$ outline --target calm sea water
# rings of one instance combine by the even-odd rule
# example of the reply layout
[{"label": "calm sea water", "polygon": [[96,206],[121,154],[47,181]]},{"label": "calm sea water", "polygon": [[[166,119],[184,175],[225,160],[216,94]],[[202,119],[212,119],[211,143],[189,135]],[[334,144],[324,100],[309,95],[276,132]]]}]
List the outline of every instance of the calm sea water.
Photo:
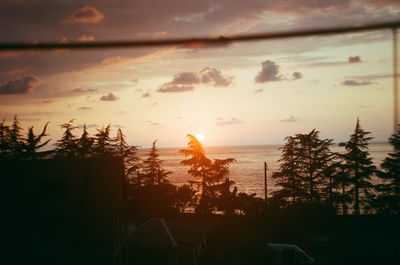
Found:
[{"label": "calm sea water", "polygon": [[[267,162],[268,167],[267,176],[267,183],[269,192],[274,189],[274,181],[271,177],[272,173],[279,170],[279,165],[278,160],[281,155],[280,145],[262,145],[257,146],[232,146],[210,147],[205,147],[207,158],[214,159],[235,158],[236,162],[232,163],[230,167],[231,173],[231,180],[235,181],[235,186],[237,186],[240,192],[255,193],[259,197],[264,197],[264,162]],[[169,178],[172,183],[178,185],[186,184],[191,179],[187,172],[189,168],[180,163],[185,157],[178,152],[179,148],[159,148],[160,159],[165,160],[163,165],[166,170],[173,171]],[[369,151],[377,168],[386,156],[388,152],[392,152],[392,147],[386,143],[374,143],[369,145]],[[330,149],[334,152],[344,153],[345,149],[336,145]],[[148,149],[144,149],[140,151],[139,155],[143,157],[148,153]]]}]

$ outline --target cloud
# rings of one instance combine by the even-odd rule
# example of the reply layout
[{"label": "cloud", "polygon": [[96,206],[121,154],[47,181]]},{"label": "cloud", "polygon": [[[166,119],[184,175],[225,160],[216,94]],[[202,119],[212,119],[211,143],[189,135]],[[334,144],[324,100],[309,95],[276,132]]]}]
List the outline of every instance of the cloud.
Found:
[{"label": "cloud", "polygon": [[162,84],[156,92],[184,92],[194,90],[194,85],[202,84],[215,86],[226,87],[231,84],[234,77],[232,76],[224,76],[221,71],[215,68],[206,67],[197,73],[195,72],[185,72],[179,73],[175,75],[172,81]]},{"label": "cloud", "polygon": [[151,95],[148,91],[147,93],[143,93],[141,97],[146,98],[146,97],[150,97]]},{"label": "cloud", "polygon": [[241,124],[244,122],[239,119],[235,118],[231,118],[229,121],[229,119],[227,120],[221,118],[217,118],[218,121],[214,124],[217,126],[223,126],[236,125]]},{"label": "cloud", "polygon": [[157,91],[158,92],[162,93],[166,93],[185,92],[194,90],[194,86],[188,85],[176,85],[168,83],[164,83],[166,84],[161,85]]},{"label": "cloud", "polygon": [[78,41],[83,42],[90,42],[95,41],[95,40],[94,36],[88,35],[90,36],[86,36],[84,33],[82,36],[78,37]]},{"label": "cloud", "polygon": [[1,74],[9,75],[13,75],[22,74],[28,71],[29,69],[28,67],[25,67],[21,68],[14,68],[7,71],[1,72],[0,73]]},{"label": "cloud", "polygon": [[302,73],[298,72],[293,72],[292,76],[293,80],[297,80],[302,78],[303,77]]},{"label": "cloud", "polygon": [[126,128],[126,126],[118,124],[111,125],[112,128],[118,128],[116,129],[122,128]]},{"label": "cloud", "polygon": [[112,93],[107,94],[109,95],[104,95],[101,97],[100,98],[101,101],[115,101],[119,100],[119,97],[118,97]]},{"label": "cloud", "polygon": [[347,86],[361,86],[374,84],[370,81],[362,81],[350,80],[346,80],[342,82],[342,85]]},{"label": "cloud", "polygon": [[348,59],[348,63],[359,63],[363,61],[361,59],[360,56],[349,56]]},{"label": "cloud", "polygon": [[286,123],[298,122],[298,120],[295,116],[291,115],[289,118],[280,120],[279,122]]},{"label": "cloud", "polygon": [[187,84],[197,84],[201,82],[201,78],[199,77],[197,73],[191,72],[184,72],[176,75],[175,76],[173,80],[173,81],[170,82],[170,84],[178,84],[182,85]]},{"label": "cloud", "polygon": [[92,89],[88,88],[90,89],[74,88],[76,89],[72,89],[71,92],[76,93],[82,93],[93,92],[97,92],[97,89]]},{"label": "cloud", "polygon": [[[91,128],[99,128],[100,126],[99,125],[94,123],[95,124],[88,124],[87,123],[86,128],[90,129]],[[83,128],[84,126],[84,124],[80,124],[79,123],[78,128]]]},{"label": "cloud", "polygon": [[225,87],[229,86],[232,82],[233,76],[222,76],[222,75],[221,71],[214,68],[212,68],[206,67],[200,71],[199,74],[202,83],[208,84],[210,83],[214,86],[221,86]]},{"label": "cloud", "polygon": [[279,65],[278,65],[274,62],[269,60],[265,60],[267,61],[262,62],[262,69],[257,75],[254,80],[255,80],[256,83],[262,83],[270,81],[277,81],[282,80],[282,75],[279,75]]},{"label": "cloud", "polygon": [[54,101],[50,100],[44,100],[38,103],[41,104],[47,104],[54,103]]},{"label": "cloud", "polygon": [[40,82],[39,78],[35,76],[31,75],[27,76],[25,76],[17,79],[11,80],[6,83],[2,85],[0,85],[0,95],[15,94],[25,94],[30,92],[39,86]]},{"label": "cloud", "polygon": [[92,110],[92,108],[84,106],[79,108],[77,109],[79,110]]},{"label": "cloud", "polygon": [[94,7],[88,5],[84,5],[81,9],[75,11],[69,18],[65,20],[65,22],[70,23],[97,23],[104,19],[104,15],[98,10]]}]

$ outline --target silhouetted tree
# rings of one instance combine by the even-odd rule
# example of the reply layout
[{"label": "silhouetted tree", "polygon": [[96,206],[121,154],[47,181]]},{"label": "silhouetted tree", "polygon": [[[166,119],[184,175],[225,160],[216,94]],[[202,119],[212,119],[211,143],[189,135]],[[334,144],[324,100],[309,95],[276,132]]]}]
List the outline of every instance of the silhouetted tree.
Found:
[{"label": "silhouetted tree", "polygon": [[229,177],[230,175],[229,164],[236,161],[236,160],[232,158],[226,159],[215,159],[212,164],[210,168],[210,174],[213,180],[211,187],[210,187],[212,192],[213,200],[215,200],[214,204],[217,206],[218,210],[222,211],[226,214],[230,214],[231,215],[235,213],[236,205],[237,187],[235,187],[231,193],[231,186],[235,183]]},{"label": "silhouetted tree", "polygon": [[0,157],[3,158],[7,158],[8,156],[10,147],[9,146],[9,127],[6,125],[5,124],[4,119],[0,124]]},{"label": "silhouetted tree", "polygon": [[295,203],[298,197],[305,193],[300,174],[301,174],[298,162],[297,155],[298,157],[296,138],[292,136],[285,137],[286,144],[281,148],[282,152],[281,158],[277,161],[281,164],[278,172],[274,172],[272,176],[276,181],[275,186],[279,188],[278,190],[273,193],[275,198],[280,199],[291,200],[292,203]]},{"label": "silhouetted tree", "polygon": [[260,214],[265,204],[264,200],[262,198],[256,197],[256,193],[248,194],[243,192],[239,192],[241,193],[238,193],[236,201],[237,201],[236,206],[235,206],[237,210],[239,210],[246,215],[256,215]]},{"label": "silhouetted tree", "polygon": [[330,164],[333,156],[330,150],[332,144],[332,140],[326,139],[319,139],[319,131],[314,130],[307,134],[298,134],[285,138],[286,143],[282,150],[282,155],[280,159],[280,171],[273,173],[273,178],[277,179],[276,186],[281,188],[278,191],[274,192],[274,196],[281,199],[290,200],[294,203],[296,200],[310,202],[321,202],[321,198],[328,197],[330,195],[321,193],[329,183]]},{"label": "silhouetted tree", "polygon": [[177,189],[176,194],[176,207],[180,213],[183,213],[186,208],[193,205],[194,201],[193,201],[195,193],[195,192],[191,187],[191,186],[186,184],[181,186],[180,185]]},{"label": "silhouetted tree", "polygon": [[9,157],[14,159],[19,158],[21,158],[23,150],[23,142],[22,135],[21,130],[22,132],[22,127],[18,124],[20,124],[17,118],[17,114],[14,117],[13,123],[9,129],[8,140],[8,145],[9,151],[8,155]]},{"label": "silhouetted tree", "polygon": [[143,161],[142,165],[143,175],[142,173],[144,184],[147,185],[152,186],[156,185],[160,185],[166,183],[168,183],[167,177],[171,172],[167,171],[162,168],[162,164],[163,160],[159,159],[158,148],[157,150],[156,144],[157,140],[155,140],[152,145],[152,147],[146,159]]},{"label": "silhouetted tree", "polygon": [[343,156],[345,163],[346,172],[349,176],[349,183],[352,188],[348,191],[354,201],[354,215],[360,215],[360,205],[365,204],[367,200],[372,198],[371,190],[374,186],[371,182],[371,176],[376,172],[376,168],[373,164],[372,158],[370,156],[368,151],[368,141],[373,138],[366,136],[371,133],[362,129],[360,125],[359,119],[357,119],[356,127],[345,147],[347,151]]},{"label": "silhouetted tree", "polygon": [[92,152],[94,141],[94,139],[90,137],[88,132],[87,129],[86,124],[84,124],[83,129],[82,135],[81,136],[77,141],[78,146],[77,153],[79,157],[83,157],[83,158],[92,156]]},{"label": "silhouetted tree", "polygon": [[40,144],[41,141],[43,137],[47,136],[46,132],[48,124],[47,122],[42,131],[39,135],[35,135],[33,130],[33,126],[28,128],[28,134],[23,144],[23,157],[29,159],[35,159],[42,158],[52,153],[54,151],[48,150],[50,151],[41,151],[41,152],[38,150],[48,144],[51,140],[51,139],[45,141],[44,143]]},{"label": "silhouetted tree", "polygon": [[378,173],[378,177],[384,182],[376,186],[379,195],[374,205],[377,209],[379,213],[388,214],[400,214],[400,124],[398,127],[398,131],[389,138],[389,142],[394,148],[393,152],[388,154],[388,155],[384,160],[381,165],[383,171]]},{"label": "silhouetted tree", "polygon": [[302,172],[301,177],[307,188],[305,195],[307,201],[312,202],[316,201],[320,203],[322,194],[321,195],[320,190],[329,185],[329,175],[331,172],[330,164],[333,155],[330,150],[330,146],[332,145],[332,140],[326,139],[319,139],[319,132],[314,129],[308,134],[297,134],[295,138],[299,139],[297,149],[298,166]]},{"label": "silhouetted tree", "polygon": [[327,169],[327,175],[328,183],[324,191],[327,196],[327,204],[328,204],[338,212],[341,208],[341,214],[346,215],[347,213],[348,205],[351,201],[348,191],[350,179],[345,165],[342,154],[336,153],[333,161]]},{"label": "silhouetted tree", "polygon": [[63,129],[64,129],[64,132],[61,139],[57,141],[56,146],[55,155],[58,157],[76,157],[77,155],[78,149],[78,145],[76,137],[72,132],[73,130],[77,128],[77,126],[74,126],[73,123],[74,120],[71,120],[67,123],[65,123],[59,126]]},{"label": "silhouetted tree", "polygon": [[211,213],[216,205],[216,199],[223,194],[224,183],[228,184],[228,187],[233,183],[229,181],[229,164],[236,160],[232,158],[224,159],[221,160],[217,159],[213,162],[205,156],[205,152],[201,143],[197,140],[195,136],[188,134],[187,136],[189,139],[188,148],[179,150],[179,152],[190,158],[180,161],[184,165],[190,166],[188,173],[194,178],[190,183],[194,186],[199,198],[199,202],[196,208],[196,211],[202,213]]},{"label": "silhouetted tree", "polygon": [[110,124],[106,127],[103,126],[101,129],[96,129],[97,131],[95,142],[93,148],[93,150],[96,156],[112,156],[115,152],[114,146],[113,145],[113,141],[110,136],[111,127]]},{"label": "silhouetted tree", "polygon": [[115,139],[114,140],[114,148],[117,155],[122,156],[124,160],[125,170],[125,175],[127,179],[131,182],[137,177],[138,170],[140,169],[140,160],[137,154],[137,151],[138,147],[136,146],[129,146],[125,140],[125,136],[120,127],[117,131],[117,135]]}]

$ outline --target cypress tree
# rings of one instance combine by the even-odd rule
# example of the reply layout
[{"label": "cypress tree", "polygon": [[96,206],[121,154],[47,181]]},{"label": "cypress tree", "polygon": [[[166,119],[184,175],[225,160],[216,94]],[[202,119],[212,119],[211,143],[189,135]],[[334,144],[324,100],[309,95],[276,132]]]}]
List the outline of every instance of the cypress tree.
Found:
[{"label": "cypress tree", "polygon": [[94,139],[90,137],[88,132],[87,129],[86,124],[84,124],[83,129],[83,131],[81,137],[77,140],[78,148],[78,152],[77,150],[78,156],[83,158],[92,156],[92,151],[93,147]]},{"label": "cypress tree", "polygon": [[77,157],[78,147],[76,136],[72,132],[78,127],[73,125],[73,120],[71,120],[67,123],[65,123],[59,126],[64,130],[64,131],[61,139],[57,141],[56,146],[55,155],[58,157]]},{"label": "cypress tree", "polygon": [[147,186],[151,186],[160,185],[168,183],[167,177],[171,172],[167,171],[162,168],[162,164],[163,160],[159,159],[158,148],[157,150],[156,144],[157,140],[155,140],[152,145],[152,147],[146,158],[143,162],[142,164],[144,184]]},{"label": "cypress tree", "polygon": [[349,177],[349,183],[351,187],[348,192],[354,202],[354,215],[360,215],[362,205],[367,203],[372,197],[371,193],[373,186],[371,182],[371,177],[376,171],[376,167],[375,167],[368,151],[368,142],[373,138],[368,136],[371,132],[364,131],[360,125],[359,119],[357,119],[356,127],[345,147],[347,151],[343,156],[345,163],[346,171]]},{"label": "cypress tree", "polygon": [[398,131],[389,138],[389,142],[393,147],[393,152],[388,154],[388,155],[384,160],[381,165],[383,172],[378,172],[378,177],[384,182],[376,186],[377,190],[379,193],[376,203],[377,211],[384,214],[400,214],[400,124],[398,127]]}]

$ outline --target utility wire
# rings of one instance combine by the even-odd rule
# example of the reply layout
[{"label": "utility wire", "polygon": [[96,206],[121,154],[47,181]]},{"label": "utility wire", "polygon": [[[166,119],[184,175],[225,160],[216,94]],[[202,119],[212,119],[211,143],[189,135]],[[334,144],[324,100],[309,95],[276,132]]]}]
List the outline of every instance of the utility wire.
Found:
[{"label": "utility wire", "polygon": [[191,47],[200,47],[207,44],[213,45],[224,44],[228,44],[234,42],[240,42],[275,39],[303,37],[312,36],[331,35],[355,32],[372,31],[386,29],[395,29],[400,27],[400,21],[394,21],[396,22],[381,23],[360,25],[340,27],[299,30],[278,32],[249,34],[227,36],[211,37],[186,38],[166,39],[131,40],[123,41],[106,41],[84,42],[72,42],[66,43],[52,42],[30,43],[0,43],[0,51],[11,50],[40,50],[63,49],[84,49],[107,48],[149,47],[162,46],[187,45]]}]

